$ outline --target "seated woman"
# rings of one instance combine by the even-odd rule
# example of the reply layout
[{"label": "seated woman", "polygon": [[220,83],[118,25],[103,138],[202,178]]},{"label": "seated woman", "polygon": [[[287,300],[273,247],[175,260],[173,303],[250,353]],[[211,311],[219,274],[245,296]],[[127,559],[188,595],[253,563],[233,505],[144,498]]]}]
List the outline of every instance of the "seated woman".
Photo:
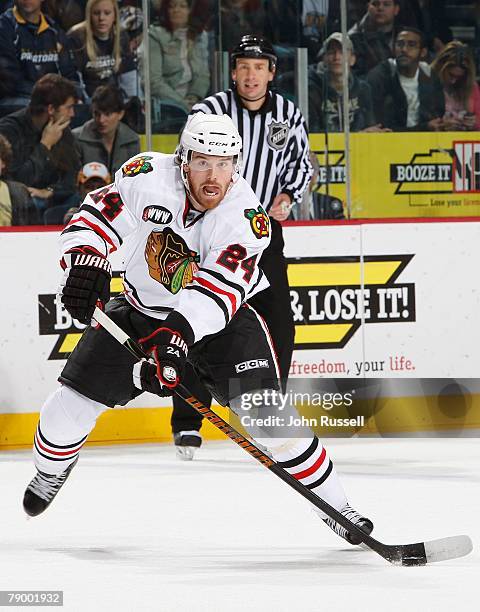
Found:
[{"label": "seated woman", "polygon": [[162,4],[159,18],[163,26],[151,26],[149,31],[150,53],[150,69],[151,91],[153,97],[168,102],[173,102],[188,112],[196,102],[204,98],[208,91],[210,83],[210,78],[208,64],[208,40],[206,32],[200,32],[194,29],[191,18],[191,0],[164,0]]},{"label": "seated woman", "polygon": [[135,59],[130,50],[128,33],[121,30],[118,4],[116,0],[88,0],[85,12],[85,20],[71,28],[67,34],[72,46],[77,69],[82,76],[87,94],[90,98],[98,86],[112,84],[121,88],[127,97],[137,96],[137,85]]},{"label": "seated woman", "polygon": [[140,152],[140,140],[138,135],[123,122],[125,107],[120,89],[112,85],[98,87],[92,98],[91,110],[93,118],[82,125],[73,130],[76,148],[82,165],[94,162],[104,164],[112,177],[127,160]]},{"label": "seated woman", "polygon": [[475,65],[473,57],[468,46],[458,41],[450,41],[438,55],[431,65],[432,70],[436,73],[443,86],[445,101],[444,129],[448,131],[467,130],[480,130],[480,86],[476,83]]},{"label": "seated woman", "polygon": [[39,223],[38,213],[34,203],[26,186],[22,183],[8,179],[8,166],[12,157],[12,149],[10,143],[4,136],[0,134],[0,226],[34,225]]}]

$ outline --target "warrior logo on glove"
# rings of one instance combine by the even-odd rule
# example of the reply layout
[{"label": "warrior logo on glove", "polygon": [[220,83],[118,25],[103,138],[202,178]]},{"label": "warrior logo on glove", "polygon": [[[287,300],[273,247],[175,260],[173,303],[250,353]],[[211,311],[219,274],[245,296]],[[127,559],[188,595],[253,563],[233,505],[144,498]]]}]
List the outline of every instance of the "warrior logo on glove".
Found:
[{"label": "warrior logo on glove", "polygon": [[170,228],[160,231],[152,231],[147,240],[145,252],[145,258],[148,264],[150,276],[163,285],[174,295],[188,284],[192,282],[193,277],[198,270],[199,255],[194,251],[189,249],[183,238],[174,233]]},{"label": "warrior logo on glove", "polygon": [[74,247],[64,255],[61,265],[65,272],[64,278],[60,287],[61,300],[67,310],[73,318],[84,324],[88,324],[92,318],[94,309],[97,304],[101,308],[108,302],[110,295],[111,265],[103,255],[90,246]]}]

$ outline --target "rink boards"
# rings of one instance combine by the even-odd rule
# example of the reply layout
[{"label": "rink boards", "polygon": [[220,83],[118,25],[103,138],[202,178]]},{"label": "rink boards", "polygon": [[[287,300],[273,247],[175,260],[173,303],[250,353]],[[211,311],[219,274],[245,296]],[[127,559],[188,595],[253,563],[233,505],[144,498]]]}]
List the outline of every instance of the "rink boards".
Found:
[{"label": "rink boards", "polygon": [[[480,428],[476,377],[480,360],[480,285],[477,268],[480,257],[480,222],[470,219],[450,219],[446,221],[407,220],[387,223],[369,222],[288,225],[285,229],[286,254],[289,260],[289,277],[296,334],[296,349],[292,363],[291,376],[305,378],[327,377],[361,379],[367,377],[412,380],[407,402],[390,387],[388,416],[383,418],[385,430],[405,432],[431,428],[433,420],[441,428]],[[58,231],[18,231],[0,232],[0,252],[3,286],[2,299],[0,369],[0,447],[12,447],[30,444],[41,403],[54,388],[65,358],[75,345],[84,329],[74,323],[55,298],[61,275],[57,242]],[[170,439],[168,402],[145,394],[126,409],[115,409],[102,416],[91,438],[92,442],[120,442]],[[462,410],[458,414],[455,397],[445,410],[445,402],[438,402],[437,388],[427,397],[417,379],[445,379],[438,389],[461,389]],[[112,264],[116,273],[112,281],[112,292],[121,291],[121,253],[114,253]],[[212,427],[204,428],[205,437],[221,437]],[[375,433],[377,424],[370,421],[365,428],[368,433]]]}]

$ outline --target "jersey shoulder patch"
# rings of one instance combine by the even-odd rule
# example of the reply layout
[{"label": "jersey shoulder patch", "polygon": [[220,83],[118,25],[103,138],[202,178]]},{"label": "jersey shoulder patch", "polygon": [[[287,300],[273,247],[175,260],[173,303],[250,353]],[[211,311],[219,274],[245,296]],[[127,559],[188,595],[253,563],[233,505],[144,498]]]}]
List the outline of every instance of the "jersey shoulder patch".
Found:
[{"label": "jersey shoulder patch", "polygon": [[273,121],[268,125],[267,142],[268,146],[273,149],[279,151],[285,148],[288,141],[288,137],[290,129],[287,121]]},{"label": "jersey shoulder patch", "polygon": [[127,161],[122,167],[122,173],[123,177],[134,177],[140,174],[145,174],[153,171],[153,167],[150,161],[154,157],[147,155],[139,155]]},{"label": "jersey shoulder patch", "polygon": [[257,209],[253,208],[245,209],[244,212],[244,217],[249,220],[251,229],[255,237],[258,239],[269,237],[270,233],[270,222],[269,218],[267,214],[260,204]]}]

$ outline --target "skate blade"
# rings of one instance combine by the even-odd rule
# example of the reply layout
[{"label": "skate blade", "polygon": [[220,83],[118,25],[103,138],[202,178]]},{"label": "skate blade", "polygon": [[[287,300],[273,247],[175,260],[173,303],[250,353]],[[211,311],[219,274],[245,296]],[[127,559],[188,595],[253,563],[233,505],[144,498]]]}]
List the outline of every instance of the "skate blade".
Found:
[{"label": "skate blade", "polygon": [[188,446],[177,446],[175,447],[176,451],[176,454],[178,459],[185,461],[189,461],[193,460],[194,455],[196,450],[197,450],[196,447]]}]

